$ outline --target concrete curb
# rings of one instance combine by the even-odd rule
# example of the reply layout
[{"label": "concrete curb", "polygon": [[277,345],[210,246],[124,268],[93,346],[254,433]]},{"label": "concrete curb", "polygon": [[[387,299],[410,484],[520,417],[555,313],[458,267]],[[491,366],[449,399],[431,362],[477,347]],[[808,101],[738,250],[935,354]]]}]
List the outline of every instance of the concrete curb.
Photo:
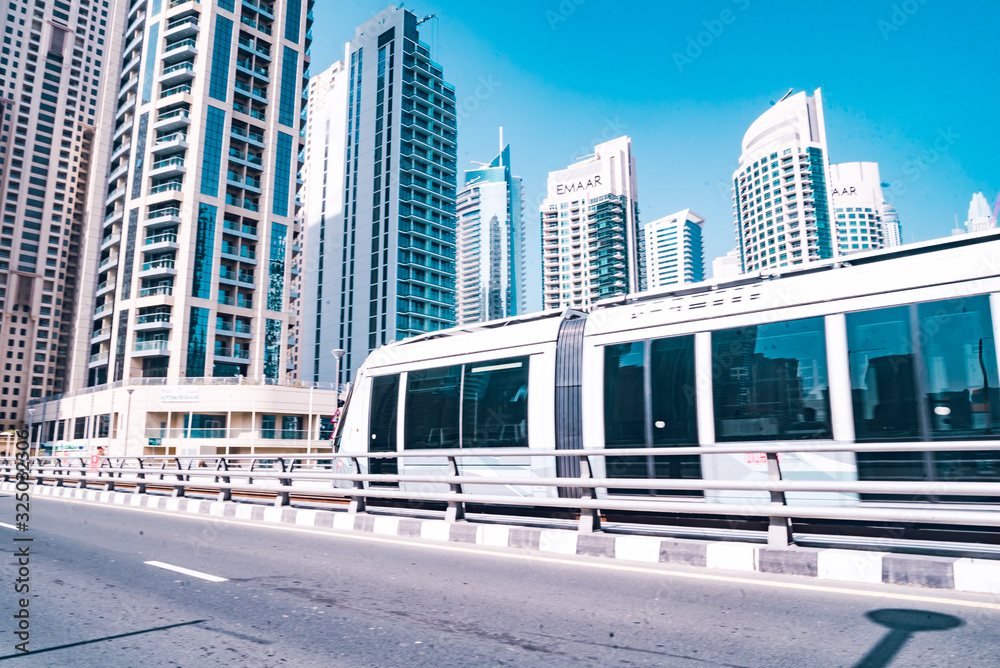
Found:
[{"label": "concrete curb", "polygon": [[[236,503],[83,489],[32,485],[32,494],[235,519],[363,532],[389,536],[416,537],[431,540],[527,549],[543,553],[596,556],[636,563],[677,563],[722,570],[796,575],[841,582],[884,583],[973,592],[1000,594],[1000,560],[927,556],[856,550],[795,547],[777,549],[758,544],[596,533],[582,534],[569,530],[419,519],[322,510],[259,506]],[[1,482],[0,490],[15,492],[15,482]]]}]

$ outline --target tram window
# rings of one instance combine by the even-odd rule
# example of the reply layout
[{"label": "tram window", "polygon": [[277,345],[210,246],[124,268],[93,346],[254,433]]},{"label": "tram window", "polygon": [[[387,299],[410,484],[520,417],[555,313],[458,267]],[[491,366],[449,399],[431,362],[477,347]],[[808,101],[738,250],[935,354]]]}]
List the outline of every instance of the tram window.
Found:
[{"label": "tram window", "polygon": [[458,448],[459,426],[459,399],[462,365],[408,372],[407,399],[404,423],[404,448],[411,449],[440,448]]},{"label": "tram window", "polygon": [[758,440],[831,439],[824,322],[821,317],[717,331],[712,333],[713,357],[713,390],[716,436],[719,442]]},{"label": "tram window", "polygon": [[462,447],[528,446],[527,424],[528,410],[528,357],[465,365],[462,402]]},{"label": "tram window", "polygon": [[[397,426],[399,375],[394,375],[373,377],[372,384],[369,421],[369,441],[368,448],[370,452],[395,452],[397,448]],[[393,475],[398,473],[398,459],[369,459],[369,472],[375,474],[384,474]]]},{"label": "tram window", "polygon": [[644,342],[605,346],[604,400],[605,408],[605,443],[607,447],[643,447],[645,443],[644,384]]},{"label": "tram window", "polygon": [[685,336],[652,341],[650,350],[651,366],[651,387],[652,429],[654,445],[697,445],[697,423],[694,366],[694,336]]},{"label": "tram window", "polygon": [[[697,425],[694,385],[694,338],[690,336],[605,346],[604,353],[604,405],[605,447],[610,448],[626,448],[697,444]],[[700,457],[696,456],[657,456],[609,456],[606,460],[608,478],[701,479]],[[610,493],[673,495],[701,495],[697,490],[624,489],[610,489]]]},{"label": "tram window", "polygon": [[[1000,394],[995,343],[988,296],[977,296],[846,314],[856,437],[859,441],[995,439],[1000,427]],[[858,453],[859,479],[898,480],[935,480],[1000,481],[1000,451],[940,451],[936,452]]]}]

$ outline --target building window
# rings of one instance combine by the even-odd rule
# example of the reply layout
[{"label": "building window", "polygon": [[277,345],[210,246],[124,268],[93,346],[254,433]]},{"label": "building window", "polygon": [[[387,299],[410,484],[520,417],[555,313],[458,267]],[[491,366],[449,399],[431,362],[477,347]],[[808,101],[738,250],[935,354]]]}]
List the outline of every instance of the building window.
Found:
[{"label": "building window", "polygon": [[233,27],[233,23],[230,19],[217,15],[213,47],[212,62],[209,83],[209,95],[213,98],[225,102],[227,98],[230,85],[229,76],[230,64],[231,42]]}]

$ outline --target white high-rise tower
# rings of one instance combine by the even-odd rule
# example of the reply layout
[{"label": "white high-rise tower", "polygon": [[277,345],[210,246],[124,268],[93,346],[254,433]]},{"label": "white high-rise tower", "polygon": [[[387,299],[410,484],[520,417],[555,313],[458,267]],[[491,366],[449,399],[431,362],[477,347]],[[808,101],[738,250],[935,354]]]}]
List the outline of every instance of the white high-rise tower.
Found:
[{"label": "white high-rise tower", "polygon": [[736,236],[744,272],[796,264],[833,257],[835,250],[830,214],[829,173],[827,145],[820,88],[810,97],[804,92],[787,95],[752,123],[743,139],[739,167],[733,175],[733,183]]}]

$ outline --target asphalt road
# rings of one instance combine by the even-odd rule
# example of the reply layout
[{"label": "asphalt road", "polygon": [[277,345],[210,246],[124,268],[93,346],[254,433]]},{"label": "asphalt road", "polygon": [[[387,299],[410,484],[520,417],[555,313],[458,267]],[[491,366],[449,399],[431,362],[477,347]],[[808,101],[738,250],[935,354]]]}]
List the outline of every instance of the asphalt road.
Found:
[{"label": "asphalt road", "polygon": [[[0,526],[0,548],[7,552],[0,596],[0,660],[19,666],[407,666],[866,666],[996,666],[1000,661],[1000,611],[976,606],[1000,603],[1000,597],[887,586],[846,585],[842,588],[808,579],[615,562],[593,558],[541,557],[540,553],[356,534],[324,533],[33,497],[28,533]],[[17,538],[30,537],[30,655],[17,654],[10,628],[20,595],[15,591]],[[227,579],[216,583],[144,563],[153,560]],[[14,524],[14,498],[0,495],[0,523]],[[800,583],[817,589],[788,589],[784,583]],[[905,600],[913,595],[931,597],[930,601]]]}]

